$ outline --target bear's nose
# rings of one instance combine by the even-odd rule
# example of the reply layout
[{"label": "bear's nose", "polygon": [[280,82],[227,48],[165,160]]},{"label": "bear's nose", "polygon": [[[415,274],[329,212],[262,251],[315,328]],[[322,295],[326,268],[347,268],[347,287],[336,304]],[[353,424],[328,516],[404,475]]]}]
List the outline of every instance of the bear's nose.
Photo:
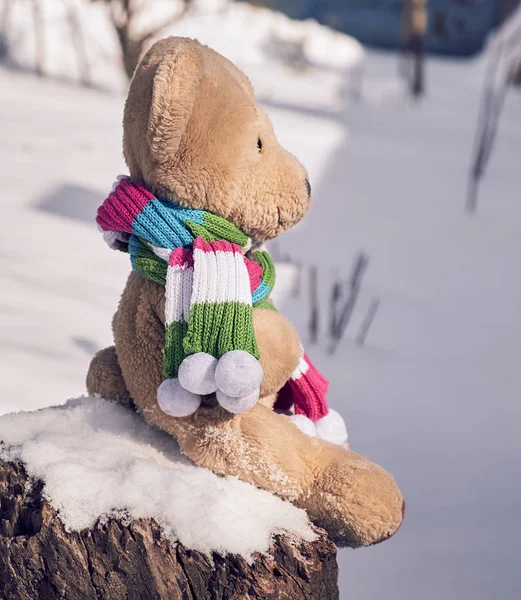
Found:
[{"label": "bear's nose", "polygon": [[305,180],[305,181],[307,189],[308,195],[309,197],[311,194],[311,187],[310,183],[308,179]]}]

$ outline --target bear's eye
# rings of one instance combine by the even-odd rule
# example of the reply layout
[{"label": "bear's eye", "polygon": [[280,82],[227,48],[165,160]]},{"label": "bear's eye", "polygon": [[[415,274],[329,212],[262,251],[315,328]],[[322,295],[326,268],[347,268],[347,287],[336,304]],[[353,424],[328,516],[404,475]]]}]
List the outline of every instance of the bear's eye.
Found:
[{"label": "bear's eye", "polygon": [[262,146],[263,148],[262,142],[260,138],[258,138],[257,142],[257,146],[260,153],[262,150]]}]

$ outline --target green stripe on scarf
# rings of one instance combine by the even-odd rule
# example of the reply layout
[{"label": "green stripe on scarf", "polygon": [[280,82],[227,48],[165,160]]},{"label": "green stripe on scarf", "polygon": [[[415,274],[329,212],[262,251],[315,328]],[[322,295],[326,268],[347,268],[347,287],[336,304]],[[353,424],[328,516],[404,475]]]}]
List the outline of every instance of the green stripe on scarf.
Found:
[{"label": "green stripe on scarf", "polygon": [[163,350],[164,368],[164,375],[167,377],[176,377],[178,370],[181,363],[186,356],[183,346],[183,341],[187,333],[188,325],[185,321],[177,321],[165,326],[165,342]]},{"label": "green stripe on scarf", "polygon": [[189,355],[199,352],[206,352],[217,358],[232,350],[239,348],[247,351],[258,359],[259,353],[256,342],[254,332],[250,324],[253,318],[252,307],[245,304],[233,302],[222,302],[220,303],[202,303],[193,305],[191,309],[190,322],[183,345],[185,353]]}]

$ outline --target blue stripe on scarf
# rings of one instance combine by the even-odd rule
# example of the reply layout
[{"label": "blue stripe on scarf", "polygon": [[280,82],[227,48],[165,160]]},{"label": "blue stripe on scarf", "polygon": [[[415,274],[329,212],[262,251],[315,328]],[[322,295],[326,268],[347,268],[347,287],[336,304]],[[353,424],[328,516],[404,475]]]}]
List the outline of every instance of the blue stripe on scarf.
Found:
[{"label": "blue stripe on scarf", "polygon": [[138,270],[136,269],[135,260],[140,244],[139,238],[132,234],[129,239],[128,245],[128,249],[130,257],[132,268],[134,270]]},{"label": "blue stripe on scarf", "polygon": [[186,226],[186,220],[190,219],[201,226],[204,220],[204,212],[199,210],[179,208],[169,202],[164,202],[154,198],[146,205],[133,221],[132,228],[134,234],[146,240],[151,244],[158,247],[172,249],[183,246],[190,246],[194,239],[192,235]]},{"label": "blue stripe on scarf", "polygon": [[261,301],[265,299],[269,296],[271,290],[269,286],[262,280],[257,289],[252,293],[252,302],[254,305]]}]

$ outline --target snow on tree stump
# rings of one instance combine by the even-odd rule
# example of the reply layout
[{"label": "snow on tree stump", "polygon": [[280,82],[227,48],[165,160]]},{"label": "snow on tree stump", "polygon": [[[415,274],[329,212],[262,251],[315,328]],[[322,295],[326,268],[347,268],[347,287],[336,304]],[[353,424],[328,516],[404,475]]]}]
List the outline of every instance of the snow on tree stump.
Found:
[{"label": "snow on tree stump", "polygon": [[269,555],[256,554],[251,564],[238,555],[213,555],[213,563],[202,553],[186,549],[182,544],[172,544],[162,537],[159,525],[153,519],[137,519],[128,523],[121,519],[111,519],[79,532],[66,532],[57,512],[42,496],[43,482],[31,482],[22,463],[0,462],[0,600],[48,600],[62,598],[69,600],[130,599],[208,600],[283,599],[338,599],[336,547],[321,530],[314,542],[298,541],[283,535],[275,536]]}]

